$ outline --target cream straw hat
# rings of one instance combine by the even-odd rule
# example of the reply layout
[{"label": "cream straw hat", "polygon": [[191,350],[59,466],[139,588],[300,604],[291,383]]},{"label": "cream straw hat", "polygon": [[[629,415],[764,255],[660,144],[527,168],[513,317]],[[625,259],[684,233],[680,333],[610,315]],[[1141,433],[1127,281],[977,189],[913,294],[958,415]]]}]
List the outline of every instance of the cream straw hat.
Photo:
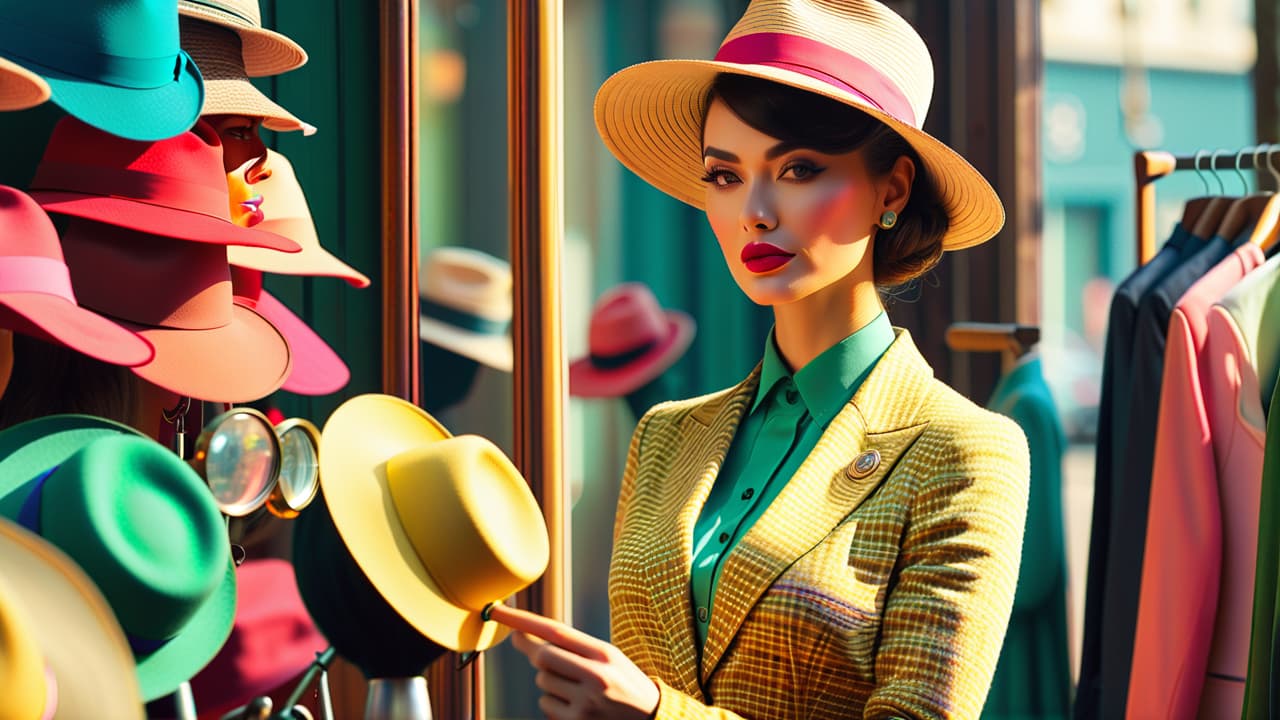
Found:
[{"label": "cream straw hat", "polygon": [[707,95],[718,73],[729,73],[754,77],[813,92],[864,111],[896,130],[916,151],[937,184],[951,225],[942,242],[946,251],[975,246],[993,237],[1004,224],[1004,211],[998,196],[982,175],[954,151],[922,130],[933,88],[933,62],[923,40],[903,18],[875,0],[754,0],[727,36],[713,60],[660,60],[629,66],[610,77],[597,92],[594,111],[597,128],[609,149],[625,166],[662,191],[690,205],[703,209],[705,191],[701,136]]},{"label": "cream straw hat", "polygon": [[25,109],[41,104],[49,99],[51,91],[47,83],[38,75],[10,61],[0,58],[0,111]]},{"label": "cream straw hat", "polygon": [[307,53],[299,44],[282,34],[263,28],[258,0],[178,0],[179,15],[207,21],[233,30],[239,35],[243,43],[243,57],[244,65],[250,78],[276,75],[298,68],[307,62]]},{"label": "cream straw hat", "polygon": [[258,157],[248,162],[227,176],[233,187],[232,196],[259,194],[263,197],[262,211],[264,218],[254,228],[281,235],[297,242],[303,248],[299,253],[263,252],[241,252],[239,248],[228,251],[229,262],[234,265],[269,273],[292,275],[338,277],[357,288],[370,286],[370,279],[322,247],[305,195],[290,160],[268,147],[266,165],[271,175],[249,186],[244,186],[246,165],[258,162]]},{"label": "cream straw hat", "polygon": [[241,39],[232,31],[211,23],[184,17],[180,22],[182,48],[195,60],[204,77],[205,99],[200,115],[238,115],[262,118],[264,127],[280,132],[302,131],[305,136],[316,133],[315,127],[301,120],[266,96],[251,83],[241,56]]},{"label": "cream straw hat", "polygon": [[430,251],[424,259],[420,272],[420,335],[423,340],[501,371],[510,372],[513,366],[513,350],[510,328],[513,313],[512,278],[509,264],[484,252],[465,247],[440,247]]}]

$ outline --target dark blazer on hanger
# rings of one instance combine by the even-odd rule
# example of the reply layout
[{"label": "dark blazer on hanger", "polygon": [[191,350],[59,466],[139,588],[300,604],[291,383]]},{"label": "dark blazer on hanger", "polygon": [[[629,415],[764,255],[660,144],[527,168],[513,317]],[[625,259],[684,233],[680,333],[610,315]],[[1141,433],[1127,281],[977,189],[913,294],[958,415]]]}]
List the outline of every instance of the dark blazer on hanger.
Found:
[{"label": "dark blazer on hanger", "polygon": [[1115,291],[1110,308],[1104,355],[1104,365],[1096,440],[1095,481],[1087,573],[1084,629],[1079,680],[1073,715],[1080,720],[1099,718],[1101,677],[1102,627],[1111,528],[1115,496],[1119,490],[1117,479],[1123,476],[1125,439],[1133,363],[1133,335],[1139,302],[1145,294],[1201,245],[1180,224],[1175,226],[1170,238],[1152,259],[1129,275]]},{"label": "dark blazer on hanger", "polygon": [[1200,277],[1230,254],[1234,244],[1217,236],[1205,243],[1142,297],[1133,330],[1133,363],[1128,412],[1125,426],[1124,471],[1119,476],[1113,494],[1114,507],[1103,602],[1101,661],[1101,718],[1119,718],[1125,715],[1138,610],[1156,430],[1168,327],[1172,311],[1181,297]]}]

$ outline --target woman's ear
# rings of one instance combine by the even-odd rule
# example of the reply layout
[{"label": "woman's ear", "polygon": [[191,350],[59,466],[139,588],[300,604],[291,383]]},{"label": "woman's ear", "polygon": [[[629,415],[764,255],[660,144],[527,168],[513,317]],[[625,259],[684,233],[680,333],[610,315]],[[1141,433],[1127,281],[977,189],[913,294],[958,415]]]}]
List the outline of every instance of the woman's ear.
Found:
[{"label": "woman's ear", "polygon": [[903,155],[897,158],[893,167],[884,180],[882,187],[883,196],[882,201],[882,210],[891,210],[900,215],[908,202],[915,175],[915,165],[910,157]]}]

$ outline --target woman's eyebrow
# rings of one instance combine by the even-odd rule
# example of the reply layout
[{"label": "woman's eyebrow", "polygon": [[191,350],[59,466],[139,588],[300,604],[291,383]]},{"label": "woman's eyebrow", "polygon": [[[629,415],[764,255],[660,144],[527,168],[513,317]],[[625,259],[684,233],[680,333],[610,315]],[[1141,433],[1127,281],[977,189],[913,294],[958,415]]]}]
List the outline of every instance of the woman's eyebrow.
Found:
[{"label": "woman's eyebrow", "polygon": [[709,146],[703,149],[703,158],[712,157],[729,162],[737,163],[741,160],[733,153],[713,147]]}]

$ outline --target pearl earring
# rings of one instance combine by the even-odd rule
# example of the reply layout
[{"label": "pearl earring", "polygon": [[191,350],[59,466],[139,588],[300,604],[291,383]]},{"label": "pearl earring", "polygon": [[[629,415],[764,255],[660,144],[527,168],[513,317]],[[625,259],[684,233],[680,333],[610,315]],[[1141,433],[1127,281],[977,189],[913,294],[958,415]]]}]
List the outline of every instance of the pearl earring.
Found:
[{"label": "pearl earring", "polygon": [[879,227],[886,230],[893,228],[896,224],[898,218],[896,213],[891,210],[887,210],[882,213],[878,222]]}]

